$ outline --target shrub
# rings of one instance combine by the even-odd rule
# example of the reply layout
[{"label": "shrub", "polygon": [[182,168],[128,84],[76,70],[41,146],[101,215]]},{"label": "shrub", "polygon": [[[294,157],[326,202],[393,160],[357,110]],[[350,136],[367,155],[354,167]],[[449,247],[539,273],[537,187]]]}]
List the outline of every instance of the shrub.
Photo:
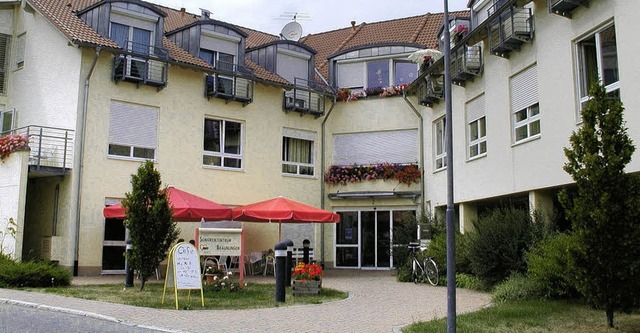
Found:
[{"label": "shrub", "polygon": [[572,248],[576,246],[577,242],[573,234],[559,233],[534,246],[526,255],[529,276],[541,286],[541,292],[544,297],[555,298],[573,297],[578,295],[577,291],[572,284],[572,279],[571,262],[570,257]]},{"label": "shrub", "polygon": [[[440,276],[444,276],[447,274],[446,231],[444,225],[437,225],[433,230],[432,239],[426,252],[427,256],[432,257],[436,263],[439,271]],[[460,233],[456,229],[455,243],[456,273],[471,273],[469,259],[467,255],[466,244],[466,236]],[[441,279],[441,282],[445,283],[447,279]]]},{"label": "shrub", "polygon": [[456,287],[461,288],[480,291],[488,291],[483,281],[477,277],[473,275],[464,273],[456,274]]},{"label": "shrub", "polygon": [[62,286],[66,286],[70,284],[71,278],[69,271],[59,267],[43,262],[38,262],[34,261],[28,262],[16,262],[5,256],[0,256],[0,287],[39,287]]},{"label": "shrub", "polygon": [[541,298],[540,292],[541,288],[535,280],[529,278],[523,274],[518,272],[511,275],[503,282],[495,286],[492,296],[493,302],[497,303],[514,300],[520,300]]},{"label": "shrub", "polygon": [[472,273],[482,279],[488,286],[492,286],[505,279],[513,272],[524,272],[526,267],[524,258],[524,254],[531,244],[531,218],[528,212],[511,208],[502,208],[492,211],[488,215],[480,217],[476,225],[476,230],[466,235],[468,244],[466,249]]}]

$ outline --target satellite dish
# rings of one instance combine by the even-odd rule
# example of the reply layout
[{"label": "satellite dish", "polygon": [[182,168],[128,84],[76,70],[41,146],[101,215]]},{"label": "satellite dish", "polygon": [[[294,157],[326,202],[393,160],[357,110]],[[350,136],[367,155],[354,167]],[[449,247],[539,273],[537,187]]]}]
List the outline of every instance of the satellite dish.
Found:
[{"label": "satellite dish", "polygon": [[297,22],[293,21],[288,23],[283,27],[283,28],[281,32],[281,37],[287,40],[294,41],[298,41],[302,36],[302,26]]}]

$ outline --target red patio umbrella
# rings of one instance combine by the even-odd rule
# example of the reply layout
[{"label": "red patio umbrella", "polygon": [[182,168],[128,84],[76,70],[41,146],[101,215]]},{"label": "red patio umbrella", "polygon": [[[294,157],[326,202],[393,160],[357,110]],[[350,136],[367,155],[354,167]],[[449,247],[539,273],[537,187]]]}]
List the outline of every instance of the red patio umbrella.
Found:
[{"label": "red patio umbrella", "polygon": [[234,208],[232,211],[232,218],[235,220],[250,222],[268,222],[291,223],[338,223],[340,218],[338,214],[327,211],[295,201],[281,197],[277,197],[272,199]]},{"label": "red patio umbrella", "polygon": [[[173,218],[177,221],[186,222],[191,221],[195,222],[203,219],[212,221],[215,220],[228,220],[232,218],[231,208],[225,206],[170,186],[166,189],[170,205],[173,209]],[[103,213],[105,218],[123,219],[126,217],[124,207],[119,203],[104,208]]]}]

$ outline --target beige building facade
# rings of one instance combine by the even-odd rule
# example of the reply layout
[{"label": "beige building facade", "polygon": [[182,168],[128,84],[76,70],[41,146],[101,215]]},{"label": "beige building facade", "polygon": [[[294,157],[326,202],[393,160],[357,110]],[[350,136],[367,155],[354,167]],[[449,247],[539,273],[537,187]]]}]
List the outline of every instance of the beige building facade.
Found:
[{"label": "beige building facade", "polygon": [[[166,184],[231,207],[282,196],[338,213],[341,223],[283,225],[282,236],[301,246],[302,239],[310,239],[317,259],[330,268],[393,269],[394,230],[403,223],[405,214],[440,213],[446,204],[446,172],[444,143],[444,102],[441,90],[443,59],[423,68],[407,59],[415,51],[439,48],[443,14],[429,14],[365,24],[290,40],[209,18],[207,11],[197,15],[136,0],[75,0],[66,5],[53,0],[0,1],[0,46],[4,60],[0,80],[0,108],[3,134],[16,133],[28,136],[30,151],[13,153],[0,166],[0,228],[12,217],[19,224],[16,239],[5,251],[22,260],[53,260],[81,275],[122,273],[126,231],[121,220],[104,219],[103,207],[119,202],[130,189],[130,177],[144,160],[152,159]],[[470,10],[452,13],[453,53],[456,85],[452,89],[454,149],[454,195],[459,229],[469,231],[480,213],[506,202],[549,213],[557,208],[556,191],[572,182],[562,167],[569,136],[580,124],[579,107],[585,100],[581,80],[596,69],[612,94],[624,102],[629,131],[636,142],[640,118],[632,112],[640,101],[633,95],[636,71],[634,33],[639,24],[631,17],[639,6],[635,2],[607,0],[567,8],[564,0],[506,1],[470,1]],[[277,223],[242,223],[247,253],[271,249],[279,239]],[[200,222],[179,222],[181,238],[192,239]],[[383,179],[383,170],[395,170],[410,180]],[[361,174],[340,179],[340,173],[355,169]],[[639,171],[635,158],[628,171]]]}]

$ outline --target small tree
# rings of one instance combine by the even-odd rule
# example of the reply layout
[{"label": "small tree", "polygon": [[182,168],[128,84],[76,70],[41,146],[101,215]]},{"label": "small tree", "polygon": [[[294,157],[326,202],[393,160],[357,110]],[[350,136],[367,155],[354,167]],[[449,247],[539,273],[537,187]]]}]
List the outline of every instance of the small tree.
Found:
[{"label": "small tree", "polygon": [[161,261],[165,259],[170,246],[178,237],[178,231],[175,223],[172,219],[172,211],[168,201],[166,188],[161,190],[161,177],[159,172],[155,170],[152,161],[146,161],[131,178],[132,190],[121,203],[126,211],[125,225],[128,229],[132,245],[132,250],[127,256],[128,263],[138,272],[141,282],[140,290],[143,290],[146,282],[158,266]]},{"label": "small tree", "polygon": [[629,311],[634,307],[640,293],[640,226],[638,222],[640,206],[640,188],[637,176],[624,173],[625,165],[629,163],[635,148],[623,123],[623,107],[620,101],[608,97],[603,86],[597,83],[592,85],[589,93],[592,98],[582,111],[583,125],[570,138],[571,148],[563,149],[568,160],[563,169],[572,176],[577,186],[577,191],[571,195],[566,190],[561,192],[560,201],[565,208],[578,242],[577,247],[572,253],[572,262],[576,269],[575,286],[579,292],[585,296],[590,304],[606,312],[608,326],[613,327],[614,311]]}]

